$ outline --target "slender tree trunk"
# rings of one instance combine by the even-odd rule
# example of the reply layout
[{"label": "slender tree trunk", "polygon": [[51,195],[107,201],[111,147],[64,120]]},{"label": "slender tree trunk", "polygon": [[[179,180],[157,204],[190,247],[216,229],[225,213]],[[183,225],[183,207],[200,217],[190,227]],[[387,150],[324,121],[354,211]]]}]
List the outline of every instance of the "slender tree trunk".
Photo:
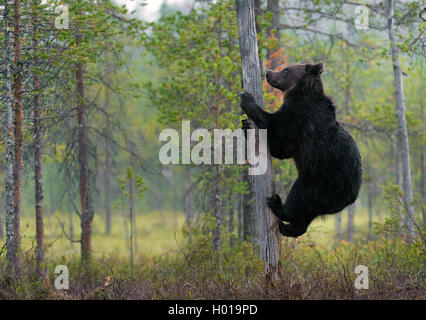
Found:
[{"label": "slender tree trunk", "polygon": [[[266,174],[254,176],[254,182],[256,201],[259,246],[261,259],[265,261],[265,273],[268,279],[275,280],[280,273],[280,235],[278,229],[278,225],[275,217],[270,211],[266,204],[266,197],[272,193],[272,164],[270,155],[268,151],[267,168]],[[255,24],[254,9],[254,4],[253,0],[236,0],[239,40],[242,63],[243,79],[244,89],[252,94],[259,106],[264,107],[262,88],[261,71],[258,52],[257,36]]]},{"label": "slender tree trunk", "polygon": [[5,187],[6,193],[6,210],[5,214],[6,226],[6,240],[7,254],[6,252],[8,271],[13,273],[15,262],[14,239],[13,224],[14,226],[14,216],[13,205],[14,201],[13,186],[13,165],[14,161],[13,150],[15,150],[15,142],[13,138],[13,108],[12,85],[11,69],[10,48],[10,27],[9,4],[7,0],[4,3],[5,36],[4,39],[5,44],[4,57],[6,68],[6,85],[7,95],[6,93],[7,101],[7,120],[6,127],[7,131],[6,142],[6,183]]},{"label": "slender tree trunk", "polygon": [[[36,252],[36,273],[38,277],[43,278],[45,274],[44,234],[43,217],[43,198],[42,175],[42,137],[40,121],[41,117],[40,96],[40,91],[41,85],[40,78],[36,72],[33,74],[34,80],[34,88],[35,92],[34,103],[34,150],[35,170],[35,205],[36,227],[36,241],[37,245]],[[34,61],[37,66],[40,64],[40,60],[37,55],[38,54],[37,23],[37,18],[35,17],[33,32],[33,49],[35,53]]]},{"label": "slender tree trunk", "polygon": [[[76,88],[78,100],[77,116],[78,124],[79,167],[80,175],[80,186],[81,220],[81,257],[83,262],[89,266],[91,263],[91,253],[92,249],[91,245],[92,223],[94,214],[89,192],[89,179],[88,156],[88,142],[87,121],[85,111],[84,77],[84,63],[77,63],[76,80]],[[76,43],[78,47],[81,37],[79,33],[76,37]]]},{"label": "slender tree trunk", "polygon": [[347,233],[348,239],[349,241],[353,241],[354,233],[354,222],[355,206],[355,202],[347,207],[348,218],[347,223]]},{"label": "slender tree trunk", "polygon": [[407,213],[405,223],[407,230],[407,236],[410,242],[414,237],[414,210],[412,205],[413,197],[410,162],[410,154],[405,109],[406,111],[402,74],[399,55],[399,49],[397,45],[396,33],[394,25],[394,8],[395,0],[388,0],[388,30],[392,57],[394,76],[394,85],[396,101],[396,111],[398,122],[398,133],[399,149],[401,150],[402,162],[402,166],[403,188],[405,196],[405,204],[407,208]]},{"label": "slender tree trunk", "polygon": [[133,173],[132,171],[132,176],[129,180],[129,211],[130,233],[129,242],[130,248],[130,263],[131,279],[135,278],[134,277],[134,262],[135,240],[135,213],[134,192],[134,182]]},{"label": "slender tree trunk", "polygon": [[107,85],[105,87],[105,103],[104,110],[106,114],[106,125],[104,129],[105,145],[105,165],[104,176],[105,198],[105,212],[106,216],[105,227],[105,232],[108,236],[111,232],[111,220],[112,216],[111,195],[111,180],[110,182],[112,165],[111,164],[111,142],[112,138],[111,133],[111,123],[110,118],[108,112],[111,104],[110,99],[110,90],[109,88],[111,84],[110,77],[112,71],[111,64],[109,60],[109,56],[107,53],[105,56],[106,72],[105,81]]},{"label": "slender tree trunk", "polygon": [[15,142],[14,159],[14,166],[13,170],[14,178],[14,203],[13,207],[14,213],[14,222],[13,226],[14,234],[14,246],[15,264],[14,269],[15,273],[19,275],[21,270],[21,259],[19,250],[21,241],[20,236],[20,195],[21,181],[23,162],[22,154],[23,124],[22,86],[22,64],[20,50],[21,43],[20,34],[20,0],[14,0],[14,61],[15,71],[13,79],[14,91],[14,107],[15,111],[14,128],[14,138]]}]

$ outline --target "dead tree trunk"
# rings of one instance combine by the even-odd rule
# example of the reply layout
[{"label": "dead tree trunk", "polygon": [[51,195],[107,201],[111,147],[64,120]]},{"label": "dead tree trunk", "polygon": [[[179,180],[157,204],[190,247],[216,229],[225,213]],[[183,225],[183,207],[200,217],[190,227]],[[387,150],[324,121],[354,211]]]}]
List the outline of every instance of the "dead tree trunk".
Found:
[{"label": "dead tree trunk", "polygon": [[[33,76],[35,93],[34,102],[34,149],[35,171],[35,204],[36,226],[36,241],[37,245],[36,250],[36,273],[38,277],[43,278],[45,274],[44,265],[45,265],[44,242],[43,210],[43,198],[42,175],[42,137],[40,120],[41,118],[40,93],[41,84],[39,75],[35,72]],[[41,65],[38,57],[37,18],[36,19],[37,13],[35,13],[33,31],[33,38],[34,62],[36,66]]]},{"label": "dead tree trunk", "polygon": [[395,0],[388,0],[388,32],[391,50],[394,75],[394,85],[396,101],[396,113],[398,121],[398,139],[402,160],[402,167],[403,189],[405,196],[405,204],[407,211],[405,222],[408,240],[412,241],[414,237],[414,210],[412,205],[413,197],[410,162],[410,154],[406,118],[406,111],[403,85],[402,72],[399,55],[400,50],[397,45],[396,33],[394,23],[394,8]]},{"label": "dead tree trunk", "polygon": [[[254,184],[256,203],[258,226],[258,239],[261,259],[265,261],[265,273],[268,278],[273,280],[278,277],[280,270],[280,236],[276,219],[269,209],[266,204],[266,197],[272,193],[272,164],[270,155],[268,151],[267,168],[266,174],[254,176]],[[259,60],[256,28],[255,23],[254,8],[254,4],[253,0],[236,0],[239,40],[242,64],[242,69],[244,89],[252,94],[259,106],[264,107],[262,88],[261,71]]]}]

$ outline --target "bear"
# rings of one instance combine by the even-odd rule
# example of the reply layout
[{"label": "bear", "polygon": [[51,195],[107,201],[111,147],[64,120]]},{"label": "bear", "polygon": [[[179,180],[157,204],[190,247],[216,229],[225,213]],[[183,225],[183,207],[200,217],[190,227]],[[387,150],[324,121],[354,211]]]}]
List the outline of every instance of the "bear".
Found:
[{"label": "bear", "polygon": [[[297,237],[304,234],[310,224],[316,217],[338,213],[357,199],[361,185],[362,177],[362,165],[361,156],[356,143],[352,137],[337,121],[334,102],[324,92],[322,80],[320,76],[324,70],[324,64],[320,62],[315,64],[292,64],[278,72],[267,71],[266,80],[271,86],[284,92],[284,101],[279,110],[273,113],[267,112],[258,106],[253,96],[247,92],[240,93],[240,104],[243,111],[256,125],[260,129],[267,129],[267,142],[271,156],[280,160],[293,158],[297,169],[298,176],[291,188],[283,205],[279,195],[274,193],[265,199],[266,203],[277,218],[280,234],[289,237]],[[245,118],[243,125],[244,133],[249,128],[250,124]]]}]

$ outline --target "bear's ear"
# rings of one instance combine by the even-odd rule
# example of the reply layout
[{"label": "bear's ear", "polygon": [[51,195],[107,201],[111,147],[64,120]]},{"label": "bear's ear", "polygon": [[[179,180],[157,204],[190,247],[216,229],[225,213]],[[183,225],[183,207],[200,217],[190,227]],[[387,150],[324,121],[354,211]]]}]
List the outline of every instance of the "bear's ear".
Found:
[{"label": "bear's ear", "polygon": [[306,72],[315,75],[319,75],[323,73],[324,71],[324,66],[322,62],[320,62],[316,64],[308,64],[306,67]]}]

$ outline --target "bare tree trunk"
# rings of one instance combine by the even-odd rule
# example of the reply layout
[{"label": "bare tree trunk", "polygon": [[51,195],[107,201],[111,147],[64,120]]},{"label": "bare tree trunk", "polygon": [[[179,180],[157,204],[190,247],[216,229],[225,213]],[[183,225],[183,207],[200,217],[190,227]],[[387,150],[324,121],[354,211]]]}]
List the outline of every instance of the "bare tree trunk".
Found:
[{"label": "bare tree trunk", "polygon": [[[267,277],[272,280],[276,279],[280,273],[280,236],[276,219],[269,209],[266,204],[266,197],[272,193],[272,164],[270,155],[268,151],[267,168],[266,174],[254,176],[254,180],[258,226],[258,239],[261,259],[265,261],[265,273]],[[242,63],[243,79],[244,89],[252,94],[259,106],[264,107],[262,88],[261,71],[258,53],[257,35],[255,26],[254,7],[254,1],[236,0],[239,40]]]},{"label": "bare tree trunk", "polygon": [[347,223],[347,233],[348,239],[349,241],[353,241],[354,233],[354,223],[355,205],[357,204],[353,203],[347,207],[348,218]]},{"label": "bare tree trunk", "polygon": [[401,150],[402,162],[402,166],[403,188],[405,196],[405,204],[407,208],[407,212],[405,224],[407,229],[407,234],[409,241],[412,241],[414,237],[414,210],[412,205],[413,197],[410,162],[410,156],[408,136],[406,121],[406,112],[401,65],[400,66],[399,49],[397,43],[396,34],[394,24],[394,8],[395,0],[388,0],[388,30],[392,56],[394,76],[394,85],[396,100],[396,111],[398,122],[398,133],[399,149]]},{"label": "bare tree trunk", "polygon": [[[35,204],[36,226],[36,241],[37,245],[36,252],[36,273],[39,278],[44,278],[45,274],[44,232],[43,217],[43,198],[42,175],[42,137],[40,121],[41,117],[40,96],[40,91],[41,85],[40,78],[36,71],[33,76],[34,78],[34,88],[35,92],[34,103],[34,141],[35,179]],[[33,32],[33,49],[35,53],[34,61],[37,66],[40,64],[40,60],[37,55],[38,54],[37,23],[37,14],[35,12]]]},{"label": "bare tree trunk", "polygon": [[20,0],[14,0],[14,61],[15,71],[13,79],[14,89],[14,107],[15,111],[14,128],[14,137],[15,143],[13,176],[14,174],[14,203],[13,207],[14,213],[13,229],[14,235],[14,253],[15,257],[14,262],[15,264],[14,269],[15,273],[19,275],[21,271],[20,242],[21,244],[20,233],[20,194],[23,160],[22,156],[23,124],[22,88],[22,64],[20,50],[21,41],[20,36]]},{"label": "bare tree trunk", "polygon": [[[88,156],[88,142],[87,121],[85,111],[84,77],[84,63],[77,63],[76,80],[76,87],[78,102],[77,114],[78,118],[78,135],[79,157],[80,183],[81,222],[81,256],[82,260],[86,265],[90,266],[91,262],[91,253],[92,249],[91,245],[92,223],[94,214],[89,192],[89,179]],[[81,37],[79,33],[76,37],[76,43],[78,47]]]}]

